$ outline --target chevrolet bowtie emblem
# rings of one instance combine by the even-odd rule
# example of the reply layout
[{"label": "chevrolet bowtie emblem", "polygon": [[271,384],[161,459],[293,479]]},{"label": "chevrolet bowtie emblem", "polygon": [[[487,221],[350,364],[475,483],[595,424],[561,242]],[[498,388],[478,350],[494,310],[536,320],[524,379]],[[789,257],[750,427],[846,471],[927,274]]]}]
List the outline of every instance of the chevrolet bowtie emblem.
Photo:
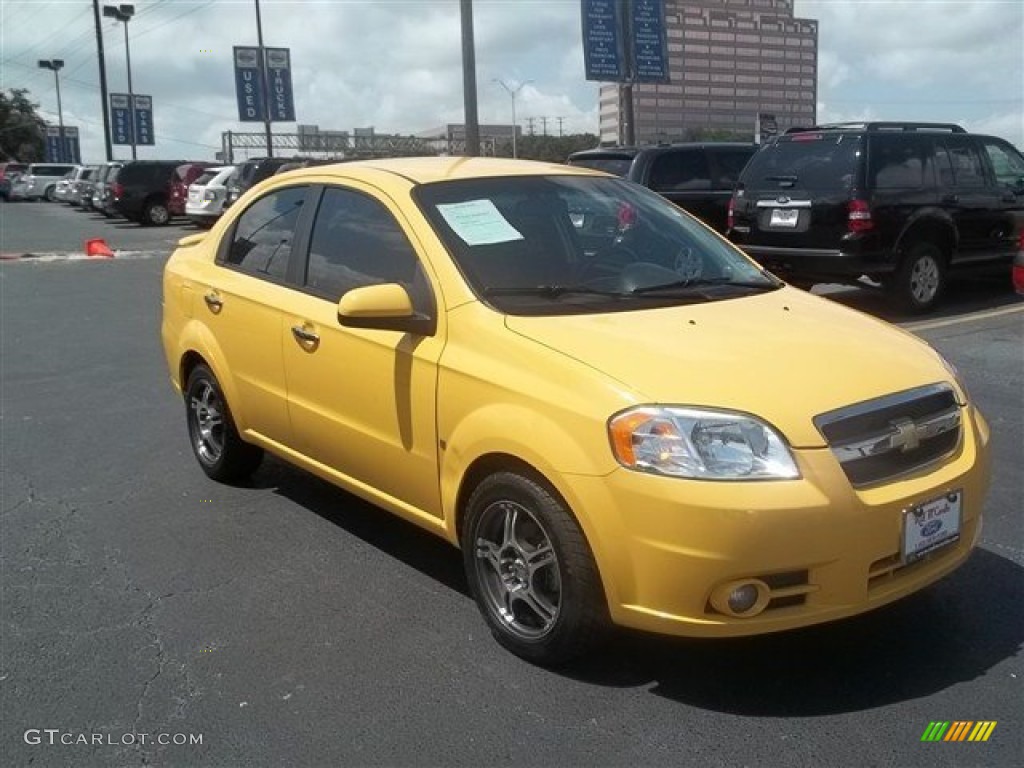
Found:
[{"label": "chevrolet bowtie emblem", "polygon": [[895,431],[890,437],[890,445],[892,449],[898,449],[904,452],[916,449],[920,443],[920,437],[918,432],[918,428],[914,421],[909,419],[900,419],[890,422]]}]

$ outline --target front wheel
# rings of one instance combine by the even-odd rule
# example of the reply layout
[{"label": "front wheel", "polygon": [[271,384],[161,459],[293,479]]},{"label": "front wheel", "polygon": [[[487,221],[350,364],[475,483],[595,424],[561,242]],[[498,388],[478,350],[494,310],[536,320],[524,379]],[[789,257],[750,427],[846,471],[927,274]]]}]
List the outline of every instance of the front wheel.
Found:
[{"label": "front wheel", "polygon": [[257,469],[263,458],[263,451],[259,447],[243,442],[239,435],[219,383],[213,373],[207,366],[200,364],[195,367],[189,376],[185,391],[186,417],[190,440],[195,456],[204,472],[212,479],[223,482],[229,482],[245,479]]},{"label": "front wheel", "polygon": [[56,199],[56,191],[54,186],[50,186],[45,189],[44,195],[46,202],[54,202]]},{"label": "front wheel", "polygon": [[602,587],[592,554],[581,529],[562,501],[535,479],[512,472],[499,472],[483,480],[468,500],[461,544],[466,574],[473,597],[499,644],[528,661],[545,665],[558,665],[579,656],[601,638],[608,624]]},{"label": "front wheel", "polygon": [[921,241],[911,245],[907,250],[898,269],[887,282],[888,291],[895,302],[905,310],[914,313],[924,313],[933,309],[938,303],[946,287],[946,255],[938,245],[929,241]]}]

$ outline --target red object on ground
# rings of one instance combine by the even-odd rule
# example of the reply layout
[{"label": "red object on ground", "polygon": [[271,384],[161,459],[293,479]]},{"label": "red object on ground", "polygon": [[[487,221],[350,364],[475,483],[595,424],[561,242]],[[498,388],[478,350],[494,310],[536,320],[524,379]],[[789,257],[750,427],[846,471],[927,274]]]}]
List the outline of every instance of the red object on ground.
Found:
[{"label": "red object on ground", "polygon": [[104,239],[100,238],[85,240],[84,249],[88,258],[114,258],[115,254],[106,243]]}]

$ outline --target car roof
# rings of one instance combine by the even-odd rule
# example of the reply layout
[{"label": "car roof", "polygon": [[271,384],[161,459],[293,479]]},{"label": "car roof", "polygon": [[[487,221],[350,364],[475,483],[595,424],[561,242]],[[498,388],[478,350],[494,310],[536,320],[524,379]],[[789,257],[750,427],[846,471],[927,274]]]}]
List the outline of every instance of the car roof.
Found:
[{"label": "car roof", "polygon": [[680,149],[709,148],[746,149],[757,150],[757,145],[750,142],[693,142],[636,146],[610,146],[578,151],[571,154],[569,159],[584,159],[588,157],[634,157],[643,152],[652,154],[668,152]]},{"label": "car roof", "polygon": [[363,160],[308,167],[288,172],[286,176],[292,180],[305,176],[335,175],[347,178],[360,178],[368,181],[385,175],[401,177],[415,185],[443,181],[509,176],[536,176],[556,174],[562,175],[601,176],[605,175],[591,170],[559,164],[501,158],[469,157],[411,157]]}]

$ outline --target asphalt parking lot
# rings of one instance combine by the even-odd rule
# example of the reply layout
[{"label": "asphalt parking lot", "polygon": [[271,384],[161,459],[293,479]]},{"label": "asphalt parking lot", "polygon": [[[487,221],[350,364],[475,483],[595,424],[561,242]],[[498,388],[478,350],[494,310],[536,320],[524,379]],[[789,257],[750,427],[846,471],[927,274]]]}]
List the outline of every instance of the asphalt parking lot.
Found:
[{"label": "asphalt parking lot", "polygon": [[[159,338],[161,256],[134,260],[47,262],[29,259],[0,266],[2,485],[0,698],[4,765],[492,765],[1007,766],[1024,755],[1024,533],[1020,500],[1024,495],[1024,307],[1008,290],[987,284],[959,287],[941,316],[907,323],[957,365],[992,426],[995,464],[981,545],[962,570],[922,593],[864,617],[776,636],[728,641],[684,641],[622,633],[604,652],[565,672],[534,668],[503,651],[489,636],[466,590],[458,555],[443,543],[298,470],[269,460],[248,486],[215,485],[199,471],[187,443],[182,406],[168,384]],[[997,721],[986,743],[921,743],[922,732],[934,720]],[[46,731],[105,736],[101,744],[48,744]],[[201,735],[200,744],[140,744],[140,734]],[[843,292],[839,300],[870,310],[876,300],[868,292]]]}]

